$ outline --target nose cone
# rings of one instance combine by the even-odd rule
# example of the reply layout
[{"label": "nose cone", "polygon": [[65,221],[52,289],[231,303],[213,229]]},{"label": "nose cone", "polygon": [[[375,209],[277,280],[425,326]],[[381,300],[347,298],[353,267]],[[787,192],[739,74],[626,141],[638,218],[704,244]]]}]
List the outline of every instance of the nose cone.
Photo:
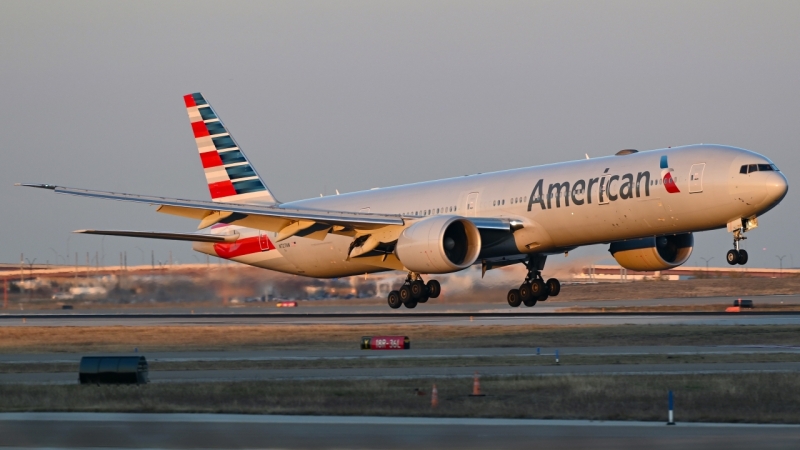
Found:
[{"label": "nose cone", "polygon": [[771,172],[766,182],[766,188],[767,194],[764,203],[768,205],[773,206],[780,202],[785,196],[788,191],[788,182],[784,175],[780,172]]}]

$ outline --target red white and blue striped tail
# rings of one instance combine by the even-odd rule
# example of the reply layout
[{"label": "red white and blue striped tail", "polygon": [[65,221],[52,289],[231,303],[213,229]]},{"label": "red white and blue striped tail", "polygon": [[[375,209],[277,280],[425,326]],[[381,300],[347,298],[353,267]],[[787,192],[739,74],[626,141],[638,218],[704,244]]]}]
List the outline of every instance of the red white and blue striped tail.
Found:
[{"label": "red white and blue striped tail", "polygon": [[273,204],[278,203],[275,198],[213,109],[200,93],[184,95],[184,99],[212,200],[216,202],[251,204]]}]

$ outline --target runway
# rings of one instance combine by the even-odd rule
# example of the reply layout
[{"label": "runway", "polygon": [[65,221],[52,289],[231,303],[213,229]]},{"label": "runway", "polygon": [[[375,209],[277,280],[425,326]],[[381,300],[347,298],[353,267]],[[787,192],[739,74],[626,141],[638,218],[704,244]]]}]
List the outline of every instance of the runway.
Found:
[{"label": "runway", "polygon": [[664,422],[633,422],[552,420],[383,417],[295,416],[188,414],[38,413],[0,413],[0,434],[3,447],[50,448],[191,448],[214,449],[220,448],[317,449],[340,448],[365,449],[475,449],[498,448],[511,449],[548,448],[563,449],[584,448],[607,449],[634,448],[669,449],[792,449],[800,447],[800,425],[717,424],[681,423],[678,411],[676,426],[666,426]]},{"label": "runway", "polygon": [[651,325],[800,325],[800,312],[757,312],[732,313],[723,312],[673,313],[476,313],[421,313],[399,314],[395,313],[333,314],[268,314],[242,313],[152,314],[130,313],[100,314],[64,314],[0,315],[0,326],[14,327],[23,326],[155,326],[190,325],[366,325],[382,324],[403,325],[458,325],[465,326],[498,325],[508,326],[517,325]]},{"label": "runway", "polygon": [[559,325],[681,324],[692,325],[800,325],[800,312],[758,311],[759,304],[800,305],[800,295],[749,297],[756,305],[756,309],[734,314],[724,312],[721,306],[719,312],[602,312],[598,313],[562,312],[564,308],[578,307],[686,306],[693,305],[731,305],[732,297],[678,298],[647,300],[623,300],[564,302],[553,301],[541,302],[532,308],[513,308],[503,304],[437,304],[433,301],[413,309],[390,310],[381,300],[374,305],[329,305],[323,301],[301,302],[298,308],[282,309],[265,306],[234,308],[139,308],[100,310],[47,310],[17,311],[0,314],[0,326],[114,326],[215,325],[259,325],[280,324],[303,325],[331,324],[350,325],[379,324],[434,325],[524,325],[528,324]]}]

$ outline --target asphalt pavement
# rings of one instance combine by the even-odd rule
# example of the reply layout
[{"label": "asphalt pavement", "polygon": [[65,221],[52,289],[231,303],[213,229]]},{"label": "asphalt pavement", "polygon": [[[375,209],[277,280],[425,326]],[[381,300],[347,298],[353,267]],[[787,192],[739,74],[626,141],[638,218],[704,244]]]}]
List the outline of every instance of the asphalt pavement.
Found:
[{"label": "asphalt pavement", "polygon": [[800,426],[794,425],[717,424],[681,423],[678,411],[676,426],[668,426],[663,422],[630,422],[543,420],[370,417],[183,414],[42,413],[0,413],[0,447],[49,448],[196,448],[200,449],[237,448],[294,449],[478,449],[498,448],[509,449],[570,449],[581,448],[604,449],[724,449],[800,449]]}]

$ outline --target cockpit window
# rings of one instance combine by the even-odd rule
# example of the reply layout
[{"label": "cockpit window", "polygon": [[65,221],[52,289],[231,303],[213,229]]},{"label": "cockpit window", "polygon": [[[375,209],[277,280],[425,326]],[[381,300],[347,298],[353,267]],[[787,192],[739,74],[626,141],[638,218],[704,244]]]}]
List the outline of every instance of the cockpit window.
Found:
[{"label": "cockpit window", "polygon": [[780,171],[774,164],[750,164],[748,165],[742,165],[740,169],[740,174],[744,174],[751,173],[758,171]]}]

